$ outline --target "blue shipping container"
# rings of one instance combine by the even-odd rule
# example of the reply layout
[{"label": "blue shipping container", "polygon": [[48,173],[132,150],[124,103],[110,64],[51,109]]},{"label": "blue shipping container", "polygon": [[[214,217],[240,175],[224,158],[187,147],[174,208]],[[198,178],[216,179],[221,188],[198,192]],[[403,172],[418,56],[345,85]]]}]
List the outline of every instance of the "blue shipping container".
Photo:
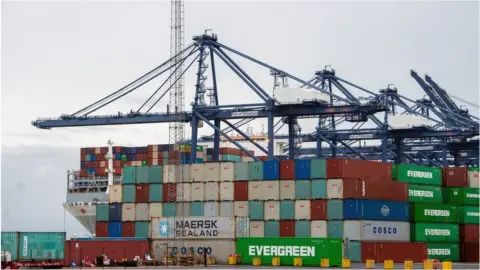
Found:
[{"label": "blue shipping container", "polygon": [[295,160],[295,179],[310,179],[310,169],[311,159],[299,159]]},{"label": "blue shipping container", "polygon": [[343,213],[343,218],[346,220],[370,220],[393,221],[409,221],[409,202],[394,202],[379,200],[344,200]]},{"label": "blue shipping container", "polygon": [[111,237],[121,237],[122,235],[122,222],[109,222],[108,227],[108,236]]},{"label": "blue shipping container", "polygon": [[121,160],[121,153],[116,153],[115,156],[116,161],[117,160]]},{"label": "blue shipping container", "polygon": [[94,154],[90,155],[90,161],[96,161],[96,156],[97,155]]},{"label": "blue shipping container", "polygon": [[266,180],[278,180],[279,178],[279,161],[277,160],[270,160],[268,161],[264,161],[263,164],[263,179]]},{"label": "blue shipping container", "polygon": [[122,210],[122,205],[119,203],[111,203],[109,206],[109,221],[122,221],[122,214],[121,216]]}]

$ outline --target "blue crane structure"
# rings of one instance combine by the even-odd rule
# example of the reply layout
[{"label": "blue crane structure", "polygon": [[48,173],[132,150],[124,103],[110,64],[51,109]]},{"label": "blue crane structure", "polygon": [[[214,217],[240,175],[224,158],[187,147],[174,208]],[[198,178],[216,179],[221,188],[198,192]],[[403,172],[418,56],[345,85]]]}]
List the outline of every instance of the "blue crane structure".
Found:
[{"label": "blue crane structure", "polygon": [[[179,53],[122,88],[72,114],[65,114],[57,118],[37,119],[31,123],[36,127],[42,129],[55,128],[176,122],[180,121],[191,124],[191,160],[195,160],[198,141],[213,139],[214,144],[212,159],[217,162],[219,156],[220,136],[222,136],[257,161],[259,159],[228,135],[229,131],[235,131],[253,144],[271,159],[286,158],[274,155],[274,138],[288,138],[288,159],[300,155],[311,154],[309,149],[300,149],[298,141],[307,142],[316,142],[317,146],[313,153],[319,157],[325,156],[370,159],[386,161],[404,162],[403,156],[416,163],[423,159],[431,164],[442,158],[445,166],[447,150],[471,147],[472,143],[465,140],[478,135],[478,131],[463,122],[459,124],[451,119],[459,120],[467,117],[456,112],[447,113],[425,102],[414,101],[398,94],[396,88],[389,87],[377,93],[365,89],[336,76],[335,71],[326,69],[315,73],[315,77],[309,80],[305,80],[238,51],[219,42],[215,34],[205,34],[193,37],[193,42]],[[167,106],[167,112],[152,112],[160,100],[168,93],[175,82],[169,87],[165,87],[171,74],[137,110],[109,115],[91,115],[96,111],[129,94],[170,70],[173,75],[179,67],[179,63],[187,64],[181,75],[191,68],[197,61],[195,93],[190,111],[181,112]],[[318,100],[305,101],[300,103],[283,103],[275,99],[233,60],[233,56],[243,58],[280,76],[294,81],[304,87],[327,94],[330,101]],[[217,84],[217,74],[216,70],[219,60],[231,69],[257,96],[260,102],[243,104],[220,104],[218,92],[222,86]],[[388,130],[388,114],[395,114],[398,106],[410,114],[419,114],[437,124],[434,129],[414,129]],[[240,126],[258,118],[267,118],[268,147],[265,149],[240,130]],[[298,120],[304,118],[318,118],[318,125],[315,132],[310,134],[302,134]],[[204,86],[208,65],[211,72],[211,94],[212,100],[209,105],[204,101],[206,90]],[[361,140],[381,140],[381,146],[361,149],[352,145]],[[440,155],[435,151],[435,156],[430,157],[420,151],[412,157],[413,147],[428,147],[442,150]],[[198,138],[198,128],[203,122],[214,130],[213,136]],[[343,84],[359,89],[370,96],[362,98],[353,95]],[[288,135],[275,135],[278,131],[282,125],[288,125]],[[430,117],[431,113],[448,116],[449,121],[440,120]],[[346,129],[338,129],[339,123],[350,123],[354,127]],[[362,128],[370,120],[376,127]],[[228,128],[221,129],[221,122],[225,123]],[[383,120],[379,119],[378,113],[383,113]],[[333,86],[341,92],[333,92]],[[321,147],[324,142],[329,148]],[[239,120],[232,124],[231,119]],[[477,123],[472,119],[472,126]],[[406,105],[409,101],[413,106]]]}]

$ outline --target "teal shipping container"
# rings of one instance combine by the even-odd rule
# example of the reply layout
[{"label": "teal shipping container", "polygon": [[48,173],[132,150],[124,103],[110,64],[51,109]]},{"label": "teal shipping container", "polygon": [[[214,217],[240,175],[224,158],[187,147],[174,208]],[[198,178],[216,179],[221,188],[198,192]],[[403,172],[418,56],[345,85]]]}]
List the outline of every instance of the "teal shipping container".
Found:
[{"label": "teal shipping container", "polygon": [[152,166],[148,168],[148,183],[153,184],[155,183],[160,184],[158,183],[163,183],[163,167],[161,166]]},{"label": "teal shipping container", "polygon": [[108,222],[109,220],[109,204],[97,204],[96,207],[96,221],[104,221]]},{"label": "teal shipping container", "polygon": [[312,199],[326,199],[326,180],[322,179],[315,179],[314,181],[313,179],[311,183],[312,187]]},{"label": "teal shipping container", "polygon": [[236,162],[234,168],[234,180],[238,181],[241,180],[250,180],[249,170],[249,166],[250,166],[249,162]]},{"label": "teal shipping container", "polygon": [[263,201],[249,201],[249,207],[248,212],[249,210],[249,216],[250,220],[264,220],[264,208]]},{"label": "teal shipping container", "polygon": [[280,237],[280,228],[279,221],[265,221],[264,224],[264,237]]},{"label": "teal shipping container", "polygon": [[342,220],[343,218],[343,201],[341,200],[327,200],[327,219],[330,220]]},{"label": "teal shipping container", "polygon": [[344,244],[344,257],[350,259],[351,262],[361,262],[361,242],[359,241],[344,241],[343,246]]},{"label": "teal shipping container", "polygon": [[165,217],[173,217],[175,216],[177,211],[176,210],[176,203],[163,203],[162,208],[162,216]]},{"label": "teal shipping container", "polygon": [[163,184],[150,184],[149,187],[149,202],[162,202],[163,196]]},{"label": "teal shipping container", "polygon": [[125,184],[123,185],[122,186],[122,202],[127,203],[134,203],[135,201],[136,188],[135,185],[131,184]]},{"label": "teal shipping container", "polygon": [[313,159],[311,160],[310,171],[310,175],[311,179],[326,179],[326,160],[324,159]]},{"label": "teal shipping container", "polygon": [[263,173],[264,168],[263,163],[260,161],[256,161],[252,162],[249,162],[249,180],[263,180],[263,179],[264,171]]},{"label": "teal shipping container", "polygon": [[17,253],[19,261],[42,260],[64,260],[65,255],[64,253],[64,249],[66,237],[66,232],[20,232],[18,238],[18,249]]},{"label": "teal shipping container", "polygon": [[162,154],[164,161],[165,159],[168,160],[169,158],[169,152],[167,151],[163,151]]},{"label": "teal shipping container", "polygon": [[149,226],[149,222],[147,221],[139,221],[135,222],[135,237],[148,238],[150,229]]},{"label": "teal shipping container", "polygon": [[311,181],[309,180],[296,180],[295,183],[295,196],[296,200],[307,200],[311,199]]},{"label": "teal shipping container", "polygon": [[200,216],[204,216],[204,202],[191,202],[190,205],[190,212],[191,216],[195,216],[199,217]]},{"label": "teal shipping container", "polygon": [[295,205],[294,201],[288,200],[284,200],[280,201],[280,220],[294,220],[295,218]]},{"label": "teal shipping container", "polygon": [[138,167],[136,168],[135,181],[136,184],[144,184],[149,183],[148,176],[148,169],[150,169],[146,166],[141,166],[143,167]]},{"label": "teal shipping container", "polygon": [[122,173],[122,184],[135,184],[136,168],[137,167],[128,166],[126,167],[124,167]]},{"label": "teal shipping container", "polygon": [[221,156],[221,160],[224,161],[230,161],[237,162],[241,161],[241,156],[228,154],[222,154]]},{"label": "teal shipping container", "polygon": [[308,220],[297,220],[295,223],[295,237],[300,238],[310,238],[311,236],[311,222]]},{"label": "teal shipping container", "polygon": [[1,232],[1,250],[4,251],[9,251],[11,255],[11,260],[14,261],[18,260],[18,256],[19,234],[16,232]]},{"label": "teal shipping container", "polygon": [[343,221],[339,220],[330,220],[328,221],[327,222],[327,237],[332,238],[343,238]]}]

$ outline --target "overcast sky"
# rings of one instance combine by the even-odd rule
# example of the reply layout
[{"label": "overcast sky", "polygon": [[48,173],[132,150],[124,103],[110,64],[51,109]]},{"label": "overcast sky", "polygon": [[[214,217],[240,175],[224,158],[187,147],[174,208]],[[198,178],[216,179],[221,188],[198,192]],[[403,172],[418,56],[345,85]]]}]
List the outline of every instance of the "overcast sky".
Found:
[{"label": "overcast sky", "polygon": [[[36,210],[53,211],[63,219],[63,212],[59,206],[64,199],[65,169],[79,166],[79,146],[103,146],[109,138],[119,145],[142,145],[168,142],[168,125],[148,125],[106,128],[72,128],[46,131],[35,129],[30,122],[39,117],[55,117],[78,110],[129,83],[169,57],[170,23],[170,1],[154,2],[110,2],[96,3],[84,1],[72,3],[48,2],[2,2],[2,147],[2,227],[13,229],[27,223],[54,229],[58,227],[56,221],[39,221]],[[425,96],[424,92],[411,77],[409,70],[413,68],[422,76],[427,73],[441,86],[454,95],[478,104],[479,74],[479,2],[368,2],[342,3],[312,2],[204,2],[196,1],[185,3],[185,43],[190,44],[192,36],[202,34],[205,29],[212,29],[218,36],[220,42],[307,80],[326,65],[332,65],[338,76],[376,92],[390,84],[395,84],[401,94],[415,99]],[[258,97],[223,65],[218,65],[220,102],[224,103],[259,102]],[[139,90],[139,93],[119,101],[98,112],[102,114],[125,112],[138,108],[161,82],[157,81]],[[270,91],[273,81],[267,70],[257,68],[241,60],[242,65],[264,87]],[[186,74],[186,104],[191,103],[194,83],[194,71]],[[159,103],[154,111],[165,111],[166,100]],[[305,131],[313,131],[314,124],[308,123],[302,126]],[[205,127],[200,134],[210,134],[211,130]],[[469,107],[473,114],[478,115],[478,108]],[[25,215],[29,208],[34,215]]]}]

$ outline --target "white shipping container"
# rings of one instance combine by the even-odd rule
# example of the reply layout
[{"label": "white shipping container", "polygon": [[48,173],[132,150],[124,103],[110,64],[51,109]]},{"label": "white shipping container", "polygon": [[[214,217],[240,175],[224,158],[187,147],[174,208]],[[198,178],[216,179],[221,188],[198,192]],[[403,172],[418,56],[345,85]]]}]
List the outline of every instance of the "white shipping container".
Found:
[{"label": "white shipping container", "polygon": [[100,147],[96,147],[95,150],[95,154],[101,154],[101,148]]},{"label": "white shipping container", "polygon": [[280,200],[295,200],[295,181],[293,180],[281,180],[280,183]]},{"label": "white shipping container", "polygon": [[355,241],[410,241],[410,222],[399,222],[381,221],[359,220],[345,220],[343,227],[344,234],[344,238],[348,238]]},{"label": "white shipping container", "polygon": [[243,217],[247,217],[249,216],[248,205],[248,201],[235,201],[234,204],[234,216]]},{"label": "white shipping container", "polygon": [[219,199],[219,184],[215,182],[208,182],[210,183],[205,183],[205,200],[208,201],[218,201]]},{"label": "white shipping container", "polygon": [[204,216],[207,217],[218,217],[219,213],[219,211],[218,206],[219,206],[218,202],[205,202],[204,205]]},{"label": "white shipping container", "polygon": [[205,179],[203,179],[207,182],[219,182],[220,176],[220,163],[216,162],[211,162],[207,163],[204,163],[204,173]]},{"label": "white shipping container", "polygon": [[154,158],[150,160],[152,160],[152,166],[158,166],[159,165],[158,160],[158,158]]},{"label": "white shipping container", "polygon": [[157,218],[162,217],[162,203],[150,203],[149,210],[149,215],[150,221],[153,218]]},{"label": "white shipping container", "polygon": [[329,179],[326,181],[327,185],[327,199],[342,199],[343,197],[343,179]]},{"label": "white shipping container", "polygon": [[263,181],[262,192],[262,200],[279,200],[280,191],[279,190],[279,181],[273,181],[269,180],[271,181]]},{"label": "white shipping container", "polygon": [[191,186],[191,201],[204,201],[205,199],[205,184],[203,183],[192,183]]},{"label": "white shipping container", "polygon": [[279,220],[280,218],[280,202],[278,201],[268,201],[264,203],[264,220]]},{"label": "white shipping container", "polygon": [[100,167],[102,168],[106,168],[107,167],[106,164],[107,164],[106,161],[100,161]]},{"label": "white shipping container", "polygon": [[248,181],[248,199],[251,200],[262,200],[263,198],[263,189],[262,191],[263,183],[265,181]]},{"label": "white shipping container", "polygon": [[296,200],[295,203],[295,219],[298,220],[310,220],[310,214],[311,214],[310,210],[311,206],[310,204],[310,200]]},{"label": "white shipping container", "polygon": [[138,221],[148,221],[149,219],[149,204],[147,203],[137,203],[135,206],[135,220]]},{"label": "white shipping container", "polygon": [[216,239],[214,240],[156,240],[152,241],[152,245],[151,250],[157,257],[161,257],[167,251],[169,255],[174,257],[179,256],[187,256],[185,255],[190,254],[197,258],[202,258],[204,250],[207,254],[207,256],[213,256],[218,264],[228,264],[228,256],[236,253],[236,242],[233,240],[224,240]]},{"label": "white shipping container", "polygon": [[176,208],[176,216],[179,217],[186,217],[191,216],[190,211],[190,203],[184,202],[180,203],[177,203]]},{"label": "white shipping container", "polygon": [[177,165],[168,164],[163,166],[163,183],[175,183],[178,171]]},{"label": "white shipping container", "polygon": [[264,237],[264,221],[250,221],[250,237]]},{"label": "white shipping container", "polygon": [[187,202],[191,201],[190,194],[191,196],[191,184],[189,183],[180,183],[175,187],[177,188],[176,195],[176,201],[179,202]]},{"label": "white shipping container", "polygon": [[220,164],[220,181],[234,181],[234,162],[223,162],[221,163]]},{"label": "white shipping container", "polygon": [[174,236],[181,239],[196,239],[200,238],[217,239],[235,239],[235,217],[184,217],[181,219],[170,217],[164,217],[162,218],[156,218],[151,220],[151,235],[152,239],[173,238]]},{"label": "white shipping container", "polygon": [[[158,151],[158,145],[150,145],[153,147],[151,148],[153,153],[157,153]],[[155,154],[154,156],[156,156]]]},{"label": "white shipping container", "polygon": [[198,163],[194,164],[191,164],[190,169],[190,182],[204,182],[205,180],[204,175],[204,164]]},{"label": "white shipping container", "polygon": [[234,199],[234,183],[232,182],[220,182],[219,188],[220,190],[220,200],[223,201],[233,201]]},{"label": "white shipping container", "polygon": [[191,165],[189,164],[182,164],[178,166],[178,170],[179,178],[181,181],[182,182],[191,182],[190,172],[191,170]]},{"label": "white shipping container", "polygon": [[327,238],[327,221],[321,220],[312,220],[311,223],[311,237],[314,238]]},{"label": "white shipping container", "polygon": [[110,185],[109,188],[109,195],[108,193],[110,203],[122,203],[122,185]]},{"label": "white shipping container", "polygon": [[247,156],[242,156],[241,158],[241,162],[251,162],[255,160],[251,157]]},{"label": "white shipping container", "polygon": [[234,216],[234,207],[233,202],[220,202],[220,212],[219,216],[228,217],[230,217]]},{"label": "white shipping container", "polygon": [[249,237],[250,235],[250,231],[249,233],[250,227],[250,222],[248,217],[236,217],[236,237]]},{"label": "white shipping container", "polygon": [[468,171],[468,183],[469,187],[475,188],[479,188],[480,186],[479,172],[473,171]]},{"label": "white shipping container", "polygon": [[136,219],[136,215],[135,213],[136,207],[134,203],[123,203],[122,206],[122,221],[135,221]]}]

